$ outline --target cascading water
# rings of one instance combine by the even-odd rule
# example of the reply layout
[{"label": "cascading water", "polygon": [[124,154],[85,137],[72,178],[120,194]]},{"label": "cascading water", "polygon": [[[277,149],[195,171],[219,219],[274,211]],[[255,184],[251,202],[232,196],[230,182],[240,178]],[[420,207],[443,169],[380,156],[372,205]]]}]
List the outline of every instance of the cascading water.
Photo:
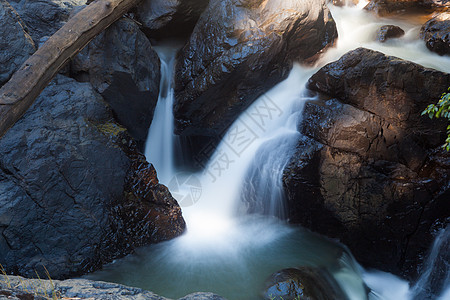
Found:
[{"label": "cascading water", "polygon": [[[283,189],[281,181],[282,172],[292,153],[299,138],[299,134],[296,128],[304,102],[311,99],[304,95],[306,81],[321,65],[337,59],[347,51],[362,46],[417,62],[426,66],[446,71],[450,68],[450,59],[431,54],[418,39],[418,27],[407,22],[376,18],[362,11],[364,0],[356,7],[331,8],[336,21],[340,37],[336,48],[329,50],[321,59],[315,68],[306,68],[295,65],[288,78],[276,86],[250,106],[228,130],[203,172],[195,173],[179,173],[174,164],[174,144],[172,106],[173,102],[172,82],[175,47],[156,47],[162,61],[162,75],[161,92],[147,144],[146,157],[154,164],[161,182],[169,186],[173,195],[181,204],[187,225],[187,233],[174,240],[139,249],[136,254],[116,262],[89,276],[94,279],[114,281],[151,290],[164,296],[176,298],[197,291],[211,291],[231,299],[259,299],[264,280],[272,273],[284,268],[300,266],[316,266],[327,269],[334,277],[349,299],[367,299],[367,293],[362,277],[372,289],[369,299],[407,300],[412,299],[414,293],[407,283],[390,274],[378,272],[365,272],[359,267],[345,247],[297,227],[292,227],[273,217],[263,216],[258,214],[283,217]],[[388,23],[400,25],[408,32],[403,38],[381,44],[373,41],[377,28]],[[415,286],[426,288],[428,278]],[[243,213],[248,211],[259,213],[251,216]]]},{"label": "cascading water", "polygon": [[174,97],[173,82],[173,77],[175,61],[175,54],[180,47],[176,42],[172,41],[166,45],[153,47],[161,59],[161,72],[160,91],[157,104],[154,113],[154,117],[149,132],[145,151],[145,155],[148,161],[152,163],[158,171],[159,180],[166,185],[175,171],[174,160],[174,145],[176,142],[176,137],[174,133],[174,127],[172,110]]}]

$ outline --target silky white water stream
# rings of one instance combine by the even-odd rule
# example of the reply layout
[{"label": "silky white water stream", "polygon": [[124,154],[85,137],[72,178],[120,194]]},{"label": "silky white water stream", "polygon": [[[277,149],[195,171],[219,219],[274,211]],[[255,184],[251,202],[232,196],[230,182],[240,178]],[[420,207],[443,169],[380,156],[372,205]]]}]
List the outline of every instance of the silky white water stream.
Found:
[{"label": "silky white water stream", "polygon": [[[373,289],[370,299],[407,300],[412,299],[414,293],[407,282],[387,273],[361,271],[352,257],[341,245],[297,227],[290,226],[271,216],[284,217],[282,174],[300,136],[296,128],[305,101],[312,100],[305,95],[305,85],[308,78],[324,64],[337,59],[347,51],[362,46],[417,62],[426,66],[446,71],[450,70],[450,59],[430,53],[418,38],[419,27],[408,22],[377,18],[362,10],[364,0],[356,7],[331,8],[338,27],[339,39],[336,47],[327,51],[313,69],[295,65],[288,78],[273,88],[248,108],[229,129],[203,171],[198,173],[180,172],[174,164],[176,147],[174,142],[172,109],[173,101],[173,66],[176,47],[156,47],[162,61],[161,94],[149,134],[146,152],[147,159],[154,164],[161,182],[168,186],[175,198],[180,202],[187,225],[187,232],[179,238],[153,246],[139,249],[136,254],[107,266],[103,270],[90,276],[95,279],[108,280],[149,289],[162,295],[175,298],[196,291],[212,291],[231,299],[258,299],[265,279],[272,273],[283,268],[306,265],[324,267],[332,273],[349,299],[365,299],[366,291],[362,279]],[[385,24],[398,24],[407,32],[404,37],[381,44],[374,41],[376,29]],[[245,215],[249,203],[254,203],[253,211],[264,215]]]}]

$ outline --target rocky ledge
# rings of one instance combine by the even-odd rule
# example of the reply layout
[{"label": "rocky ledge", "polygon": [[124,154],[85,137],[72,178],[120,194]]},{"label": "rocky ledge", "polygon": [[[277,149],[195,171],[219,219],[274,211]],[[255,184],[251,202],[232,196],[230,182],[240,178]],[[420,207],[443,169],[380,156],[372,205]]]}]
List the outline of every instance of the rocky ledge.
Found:
[{"label": "rocky ledge", "polygon": [[[0,300],[6,299],[35,300],[54,299],[51,297],[56,296],[56,299],[91,299],[114,300],[141,300],[145,299],[152,300],[171,300],[148,291],[113,283],[80,279],[73,279],[61,281],[57,280],[48,280],[30,279],[14,276],[0,276]],[[179,300],[226,300],[225,298],[211,293],[194,293],[178,299]]]}]

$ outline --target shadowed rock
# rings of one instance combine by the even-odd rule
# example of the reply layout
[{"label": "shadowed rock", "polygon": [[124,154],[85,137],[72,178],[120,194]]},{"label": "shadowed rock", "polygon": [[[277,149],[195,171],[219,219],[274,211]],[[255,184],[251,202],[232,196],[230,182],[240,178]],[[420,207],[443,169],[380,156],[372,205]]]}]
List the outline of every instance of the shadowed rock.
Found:
[{"label": "shadowed rock", "polygon": [[404,30],[397,26],[393,25],[383,25],[377,32],[377,40],[381,42],[385,42],[386,40],[391,39],[402,37],[405,33]]},{"label": "shadowed rock", "polygon": [[137,19],[143,26],[143,30],[150,38],[162,38],[188,36],[192,31],[198,19],[209,3],[209,0],[146,0],[136,9]]},{"label": "shadowed rock", "polygon": [[266,280],[265,284],[264,299],[271,300],[275,299],[292,300],[298,299],[303,300],[323,300],[346,299],[346,296],[340,288],[339,285],[330,273],[323,269],[308,267],[301,267],[297,268],[284,269],[273,274]]},{"label": "shadowed rock", "polygon": [[72,76],[81,81],[89,81],[110,105],[118,122],[127,128],[131,136],[137,141],[139,149],[143,150],[158,98],[160,78],[160,60],[146,36],[140,30],[138,25],[130,19],[123,18],[112,25],[86,46],[74,59],[71,63]]},{"label": "shadowed rock", "polygon": [[33,276],[35,269],[42,274],[42,266],[46,267],[53,278],[74,276],[98,269],[102,264],[129,253],[136,247],[172,238],[182,233],[185,226],[179,207],[166,188],[159,184],[154,170],[136,150],[136,146],[124,128],[115,123],[112,113],[99,94],[95,93],[89,83],[80,83],[59,75],[44,91],[32,107],[0,140],[0,263],[11,273]]},{"label": "shadowed rock", "polygon": [[45,41],[46,37],[53,35],[56,31],[60,29],[64,23],[68,20],[71,12],[74,8],[85,4],[87,0],[35,0],[31,1],[27,0],[9,0],[10,4],[14,7],[28,28],[31,36],[37,45],[41,42]]},{"label": "shadowed rock", "polygon": [[16,12],[7,1],[1,0],[0,3],[0,86],[7,82],[12,75],[35,50],[34,44],[31,38],[26,31],[25,26]]}]

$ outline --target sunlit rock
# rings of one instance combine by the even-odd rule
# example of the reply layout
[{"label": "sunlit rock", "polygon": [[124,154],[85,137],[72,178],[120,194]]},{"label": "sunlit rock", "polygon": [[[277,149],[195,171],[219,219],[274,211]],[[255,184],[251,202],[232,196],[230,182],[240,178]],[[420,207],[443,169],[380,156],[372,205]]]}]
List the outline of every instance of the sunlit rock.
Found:
[{"label": "sunlit rock", "polygon": [[323,100],[307,103],[299,129],[306,137],[299,141],[297,150],[285,172],[283,180],[288,194],[289,217],[292,223],[300,223],[313,230],[339,239],[348,246],[359,262],[366,266],[384,270],[412,278],[416,277],[417,267],[432,242],[431,226],[436,220],[447,217],[442,209],[450,194],[450,155],[440,148],[444,140],[446,124],[420,115],[422,111],[429,103],[435,102],[450,84],[450,75],[368,49],[359,48],[346,54],[338,61],[328,64],[311,77],[308,87],[322,94]]},{"label": "sunlit rock", "polygon": [[426,23],[422,26],[420,36],[425,42],[428,49],[441,55],[450,55],[450,12],[445,13],[440,13]]},{"label": "sunlit rock", "polygon": [[277,0],[259,1],[212,0],[195,27],[190,39],[179,55],[176,70],[175,105],[174,110],[177,133],[184,136],[198,136],[219,137],[237,117],[244,110],[258,97],[288,75],[294,61],[305,63],[313,62],[322,51],[333,43],[337,36],[336,26],[324,1],[281,1]]}]

